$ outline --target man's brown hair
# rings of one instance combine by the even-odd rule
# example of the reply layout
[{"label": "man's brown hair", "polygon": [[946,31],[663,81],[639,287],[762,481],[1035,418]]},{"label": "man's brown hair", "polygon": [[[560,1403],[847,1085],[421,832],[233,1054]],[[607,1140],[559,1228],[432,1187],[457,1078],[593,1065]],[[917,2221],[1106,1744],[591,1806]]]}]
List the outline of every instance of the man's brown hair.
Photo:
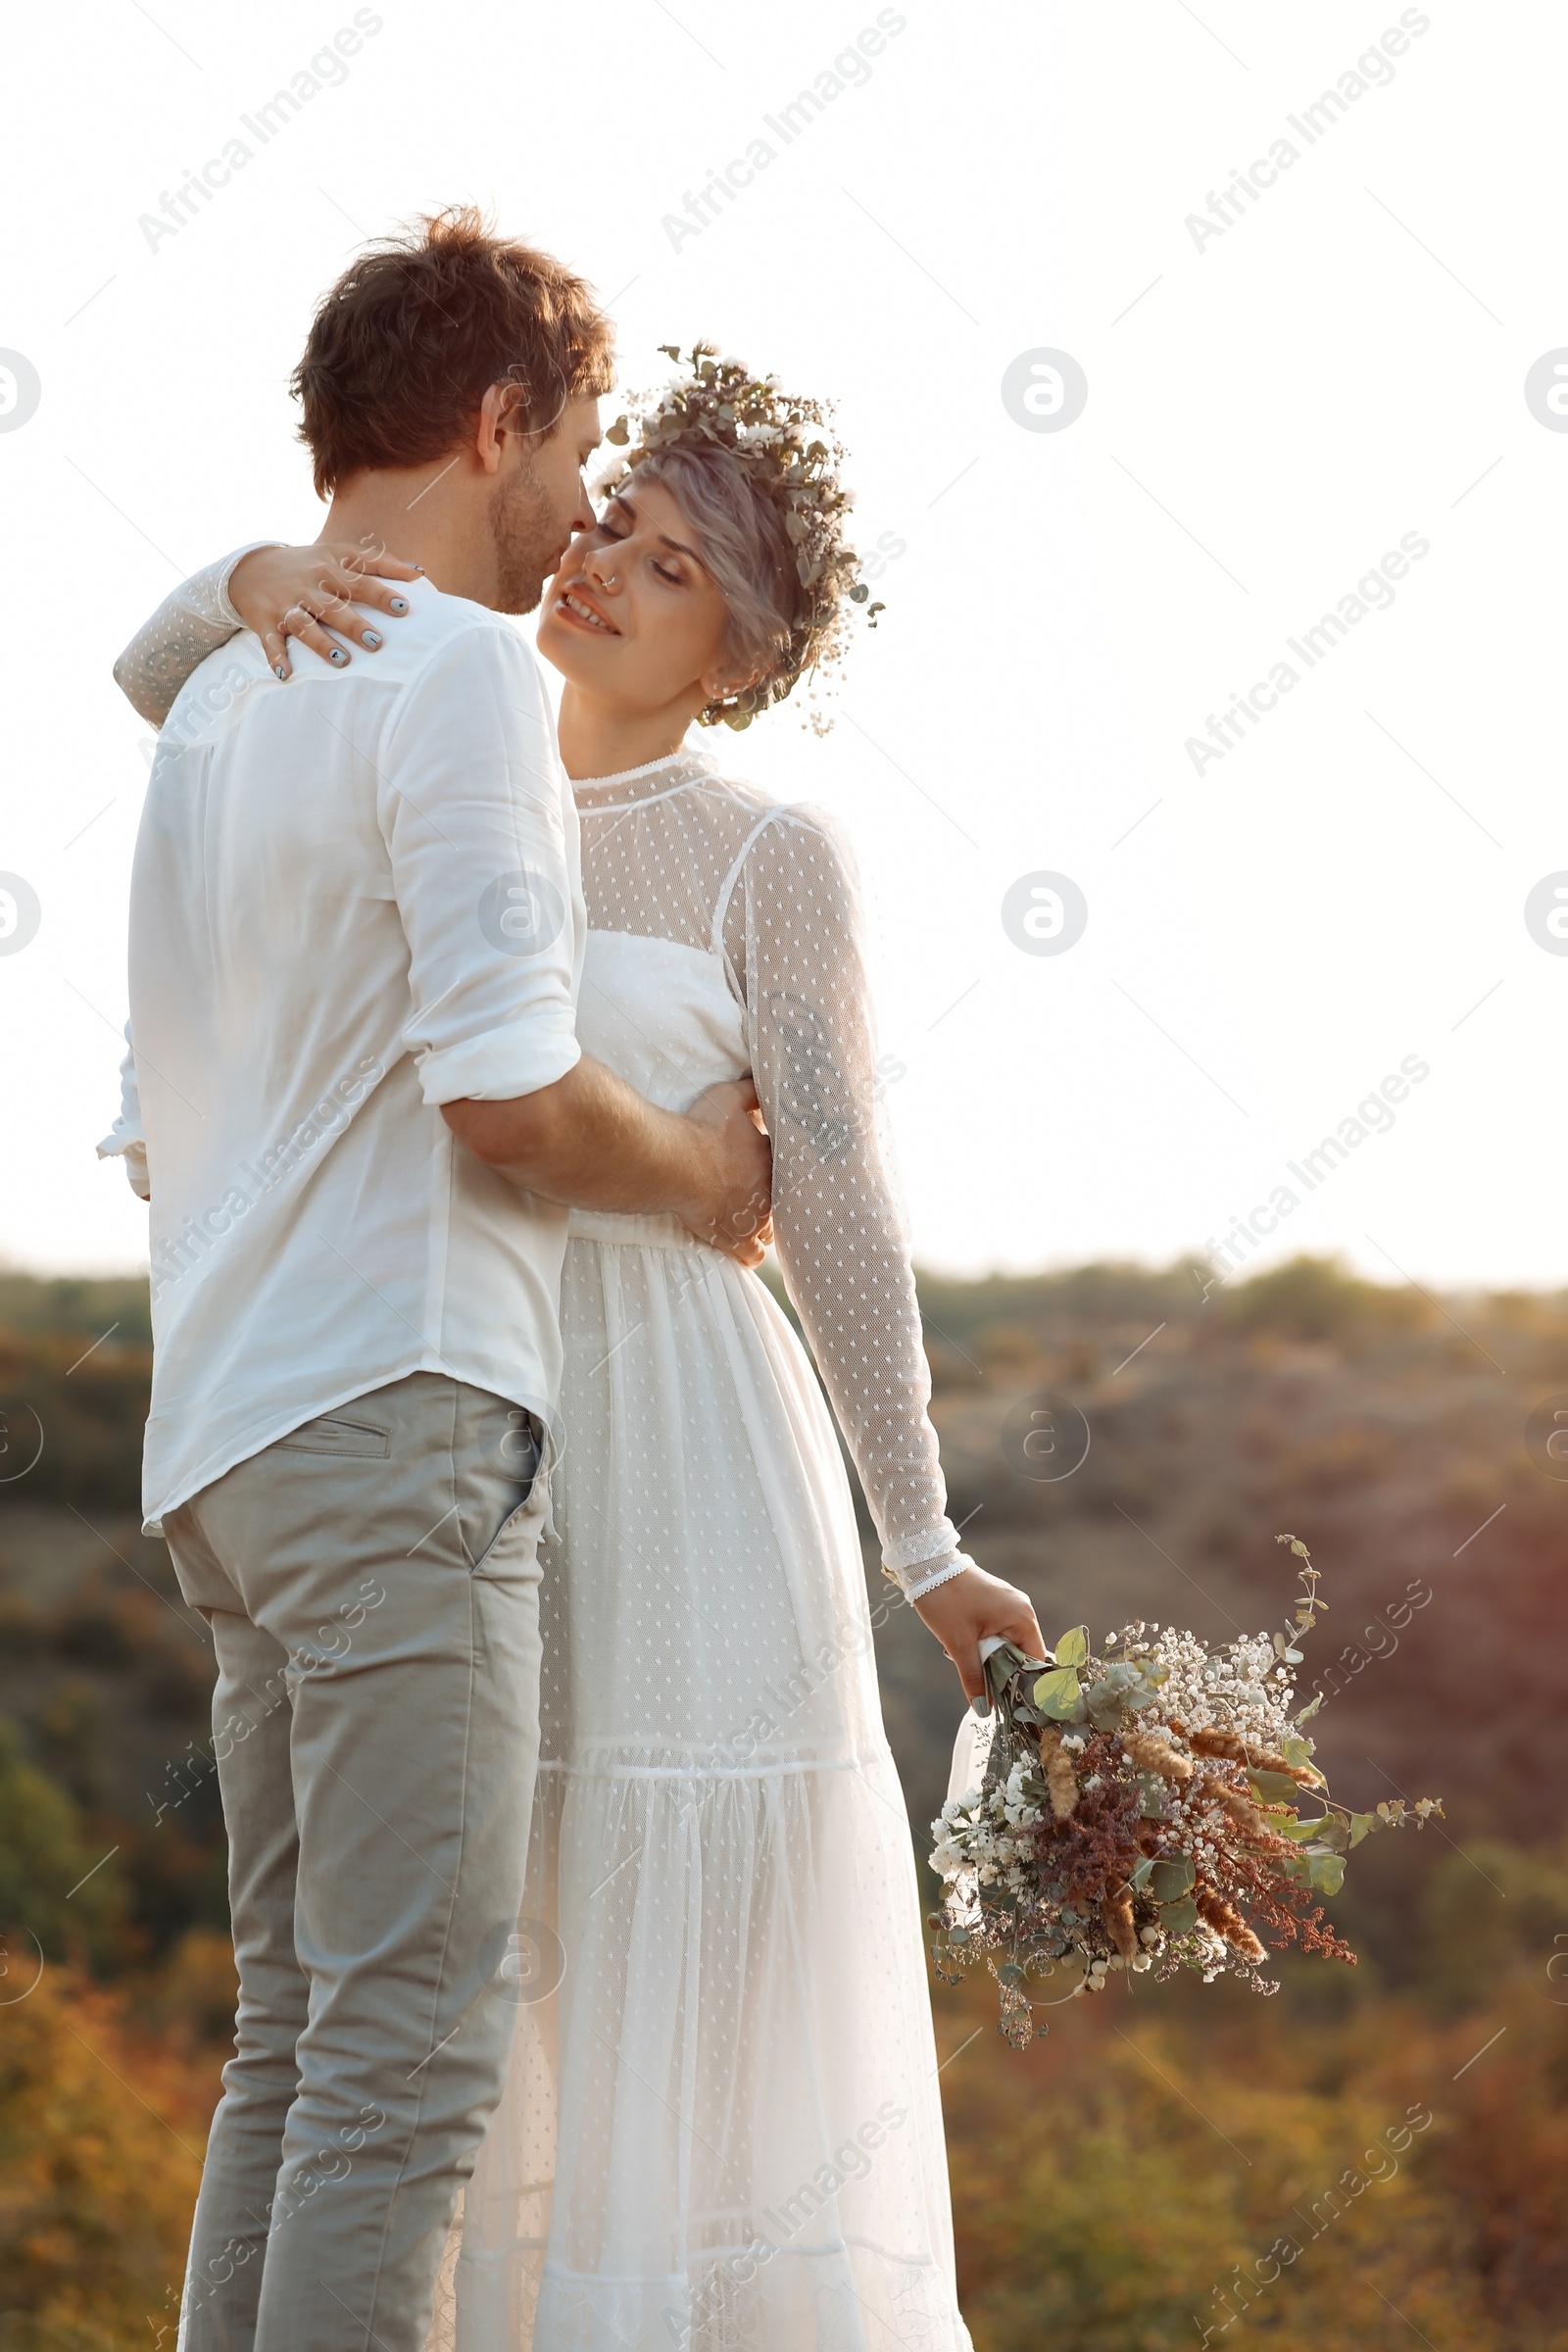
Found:
[{"label": "man's brown hair", "polygon": [[314,321],[290,386],[303,407],[300,436],[312,450],[316,490],[324,498],[363,468],[417,466],[448,452],[469,431],[489,386],[514,381],[526,430],[553,431],[568,397],[608,392],[613,379],[612,327],[588,284],[539,249],[492,234],[476,208],[455,207],[424,218],[403,234],[380,242],[355,261],[330,291]]}]

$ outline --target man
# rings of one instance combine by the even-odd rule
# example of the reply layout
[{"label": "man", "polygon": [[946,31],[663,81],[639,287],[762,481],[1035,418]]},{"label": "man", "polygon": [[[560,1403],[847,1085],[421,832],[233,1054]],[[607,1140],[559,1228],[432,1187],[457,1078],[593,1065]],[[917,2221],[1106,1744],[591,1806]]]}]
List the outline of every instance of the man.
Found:
[{"label": "man", "polygon": [[580,477],[610,376],[610,330],[580,280],[458,213],[359,260],[322,304],[296,378],[319,491],[333,495],[323,540],[398,546],[424,569],[391,643],[338,678],[321,653],[235,640],[189,680],[164,732],[141,827],[132,887],[126,1108],[112,1143],[150,1189],[156,1355],[145,1461],[146,1521],[167,1535],[183,1593],[211,1624],[219,1665],[214,1739],[227,1825],[241,2002],[195,2220],[183,2337],[191,2352],[419,2352],[456,2199],[500,2090],[515,2006],[509,1994],[537,1747],[537,1557],[560,1351],[556,1304],[568,1204],[667,1211],[739,1250],[766,1208],[767,1153],[740,1088],[718,1090],[684,1120],[656,1110],[577,1049],[572,1006],[584,929],[573,812],[532,656],[497,613],[529,610],[587,510]]}]

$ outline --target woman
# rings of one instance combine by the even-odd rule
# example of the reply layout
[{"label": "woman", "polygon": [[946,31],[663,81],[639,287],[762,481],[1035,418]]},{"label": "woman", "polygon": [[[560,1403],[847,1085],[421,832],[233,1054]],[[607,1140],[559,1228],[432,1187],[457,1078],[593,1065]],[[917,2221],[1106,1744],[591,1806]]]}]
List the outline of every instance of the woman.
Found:
[{"label": "woman", "polygon": [[[520,2012],[512,2072],[449,2249],[432,2342],[466,2352],[603,2352],[619,2345],[766,2352],[968,2346],[956,2305],[940,2106],[909,1835],[878,1706],[859,1541],[835,1435],[806,1354],[762,1283],[666,1219],[572,1212],[563,1293],[565,1448],[555,1485],[557,1545],[545,1554],[543,1749],[527,1908],[511,1975]],[[1027,1598],[962,1559],[947,1515],[911,1275],[876,1117],[877,1084],[855,883],[824,819],[769,801],[683,741],[692,720],[745,724],[834,651],[858,584],[822,412],[701,349],[640,427],[599,524],[572,544],[545,599],[537,647],[564,675],[559,738],[581,816],[589,935],[579,1018],[582,1044],[659,1104],[680,1108],[714,1081],[753,1076],[773,1146],[777,1257],[870,1501],[888,1571],[971,1676],[975,1639],[993,1631],[1042,1649]],[[186,583],[121,660],[116,675],[148,713],[232,630],[223,591],[286,678],[290,633],[337,663],[380,639],[341,597],[396,613],[395,588],[307,551],[267,549]]]}]

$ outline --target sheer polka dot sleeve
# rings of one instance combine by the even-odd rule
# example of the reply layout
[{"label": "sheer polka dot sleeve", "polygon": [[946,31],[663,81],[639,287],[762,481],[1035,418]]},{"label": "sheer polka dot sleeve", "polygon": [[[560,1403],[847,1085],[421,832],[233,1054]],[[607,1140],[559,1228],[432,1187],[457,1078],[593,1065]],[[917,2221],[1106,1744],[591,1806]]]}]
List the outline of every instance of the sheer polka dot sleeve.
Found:
[{"label": "sheer polka dot sleeve", "polygon": [[257,548],[280,543],[249,543],[180,583],[136,633],[114,664],[114,679],[139,715],[161,728],[182,686],[202,662],[243,628],[244,623],[229,602],[226,586],[240,560]]},{"label": "sheer polka dot sleeve", "polygon": [[924,1584],[957,1550],[928,1407],[930,1383],[908,1249],[881,1114],[858,893],[848,857],[820,817],[793,809],[770,811],[747,846],[724,924],[725,947],[746,1002],[755,1078],[774,1152],[774,1219],[779,1264],[862,1482],[882,1543],[884,1564],[906,1591]]}]

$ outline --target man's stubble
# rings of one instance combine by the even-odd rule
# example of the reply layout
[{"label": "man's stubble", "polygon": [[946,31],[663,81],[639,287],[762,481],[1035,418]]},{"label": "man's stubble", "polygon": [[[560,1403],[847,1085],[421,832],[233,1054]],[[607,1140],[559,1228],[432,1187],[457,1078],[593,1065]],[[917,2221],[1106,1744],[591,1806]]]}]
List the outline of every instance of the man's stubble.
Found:
[{"label": "man's stubble", "polygon": [[546,488],[526,459],[508,481],[498,484],[490,500],[490,524],[497,568],[494,610],[511,613],[527,613],[538,608],[545,580],[555,570],[563,551],[563,531],[549,512]]}]

